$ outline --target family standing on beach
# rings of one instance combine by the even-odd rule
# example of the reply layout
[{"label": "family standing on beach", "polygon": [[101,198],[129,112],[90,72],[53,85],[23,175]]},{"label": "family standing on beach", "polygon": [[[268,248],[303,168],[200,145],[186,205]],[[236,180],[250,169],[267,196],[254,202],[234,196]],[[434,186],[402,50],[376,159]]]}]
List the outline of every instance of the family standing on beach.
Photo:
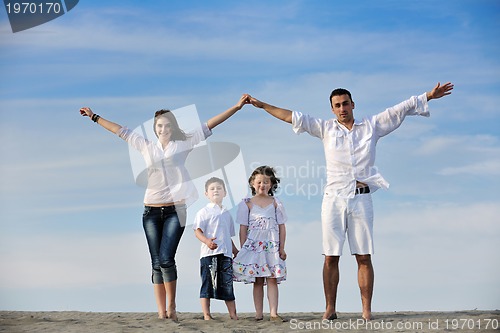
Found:
[{"label": "family standing on beach", "polygon": [[[159,317],[177,320],[176,307],[176,290],[177,272],[175,255],[187,221],[186,209],[198,196],[185,165],[186,158],[196,145],[210,136],[213,128],[226,120],[247,104],[263,109],[276,118],[291,124],[294,133],[306,132],[322,140],[326,159],[327,182],[324,191],[321,213],[324,263],[323,270],[323,281],[326,304],[323,319],[333,320],[337,318],[336,309],[337,288],[339,280],[339,260],[347,236],[351,254],[356,257],[358,268],[358,280],[362,303],[362,315],[365,320],[372,319],[371,310],[374,276],[371,256],[374,252],[373,239],[373,207],[371,194],[380,188],[388,189],[388,184],[374,166],[376,146],[379,139],[398,128],[407,115],[429,116],[428,101],[451,94],[453,87],[452,83],[438,84],[431,91],[411,98],[369,118],[355,119],[353,113],[355,105],[350,92],[344,89],[335,89],[330,96],[331,109],[334,115],[333,119],[323,120],[302,113],[276,107],[258,100],[247,94],[243,95],[236,105],[210,119],[194,132],[186,133],[180,129],[174,114],[168,110],[156,111],[154,119],[154,132],[159,140],[151,141],[132,131],[95,114],[87,107],[81,108],[80,113],[120,137],[142,154],[147,166],[148,184],[144,198],[143,225],[151,257],[152,279]],[[197,213],[193,227],[196,237],[201,241],[200,270],[202,282],[200,298],[205,320],[210,320],[210,298],[225,300],[231,319],[238,319],[232,281],[252,283],[256,320],[263,320],[264,284],[267,288],[271,321],[286,321],[278,313],[278,284],[286,279],[285,224],[287,218],[282,202],[274,196],[279,182],[272,167],[264,166],[255,169],[248,181],[253,197],[243,199],[238,206],[236,221],[239,225],[240,251],[230,238],[235,236],[233,219],[221,203],[226,194],[224,181],[216,178],[209,179],[205,186],[205,194],[210,203]]]}]

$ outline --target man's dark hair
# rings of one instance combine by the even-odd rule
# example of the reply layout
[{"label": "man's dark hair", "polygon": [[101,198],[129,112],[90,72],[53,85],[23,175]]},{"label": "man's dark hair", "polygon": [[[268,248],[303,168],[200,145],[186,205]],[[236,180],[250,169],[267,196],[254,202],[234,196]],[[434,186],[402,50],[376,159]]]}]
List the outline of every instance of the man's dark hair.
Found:
[{"label": "man's dark hair", "polygon": [[336,96],[347,95],[348,95],[352,103],[353,101],[351,94],[347,89],[342,88],[338,88],[334,90],[333,90],[330,95],[329,102],[330,100],[331,107],[333,107],[332,101],[332,97]]}]

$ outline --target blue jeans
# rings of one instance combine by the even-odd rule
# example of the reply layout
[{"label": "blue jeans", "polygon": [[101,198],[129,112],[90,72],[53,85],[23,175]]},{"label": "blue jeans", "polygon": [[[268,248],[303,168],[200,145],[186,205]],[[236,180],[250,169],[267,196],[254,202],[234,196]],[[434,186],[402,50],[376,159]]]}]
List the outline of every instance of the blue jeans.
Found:
[{"label": "blue jeans", "polygon": [[202,283],[200,291],[200,298],[213,298],[221,300],[230,301],[235,300],[233,285],[233,281],[232,258],[223,256],[225,255],[222,254],[204,257],[200,259],[200,272]]},{"label": "blue jeans", "polygon": [[160,284],[177,280],[177,271],[175,261],[175,256],[180,240],[185,228],[186,218],[186,205],[178,205],[176,206],[155,207],[145,206],[143,216],[143,227],[145,232],[151,258],[152,268],[152,284]]}]

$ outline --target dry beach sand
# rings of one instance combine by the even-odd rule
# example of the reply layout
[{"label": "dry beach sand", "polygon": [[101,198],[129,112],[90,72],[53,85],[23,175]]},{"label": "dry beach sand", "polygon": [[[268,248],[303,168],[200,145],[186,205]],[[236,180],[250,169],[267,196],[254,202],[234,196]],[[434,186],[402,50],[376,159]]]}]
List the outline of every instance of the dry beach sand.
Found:
[{"label": "dry beach sand", "polygon": [[0,332],[46,332],[55,333],[62,332],[66,333],[77,332],[120,332],[129,333],[142,332],[161,333],[174,332],[229,332],[240,333],[261,331],[270,333],[287,332],[365,332],[369,331],[392,332],[500,332],[500,310],[490,311],[480,311],[472,310],[455,312],[397,312],[375,313],[373,321],[367,323],[359,319],[360,313],[339,313],[339,319],[330,322],[321,320],[322,313],[317,312],[301,313],[291,313],[281,314],[290,321],[283,323],[270,322],[268,317],[259,322],[253,321],[253,313],[241,313],[239,321],[232,321],[227,314],[213,313],[215,320],[207,322],[202,320],[202,313],[179,313],[179,322],[173,322],[169,320],[158,320],[155,313],[115,313],[73,312],[69,311],[61,312],[40,312],[0,311]]}]

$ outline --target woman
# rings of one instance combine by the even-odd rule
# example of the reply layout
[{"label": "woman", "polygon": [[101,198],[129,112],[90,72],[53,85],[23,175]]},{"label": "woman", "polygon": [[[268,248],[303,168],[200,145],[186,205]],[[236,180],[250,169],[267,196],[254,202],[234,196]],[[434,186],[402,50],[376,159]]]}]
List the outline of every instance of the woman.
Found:
[{"label": "woman", "polygon": [[175,254],[186,224],[186,207],[197,198],[197,192],[189,177],[185,164],[186,158],[195,145],[209,137],[212,129],[226,120],[248,103],[248,95],[243,95],[235,106],[210,119],[197,130],[192,133],[185,133],[181,130],[173,113],[168,110],[160,110],[155,113],[154,124],[154,131],[158,139],[157,143],[150,141],[129,129],[94,114],[90,108],[84,107],[80,109],[80,113],[126,141],[143,155],[147,166],[148,184],[144,199],[143,225],[147,240],[152,264],[152,280],[160,319],[169,318],[177,322],[176,307],[176,290],[177,272],[175,262]]}]

